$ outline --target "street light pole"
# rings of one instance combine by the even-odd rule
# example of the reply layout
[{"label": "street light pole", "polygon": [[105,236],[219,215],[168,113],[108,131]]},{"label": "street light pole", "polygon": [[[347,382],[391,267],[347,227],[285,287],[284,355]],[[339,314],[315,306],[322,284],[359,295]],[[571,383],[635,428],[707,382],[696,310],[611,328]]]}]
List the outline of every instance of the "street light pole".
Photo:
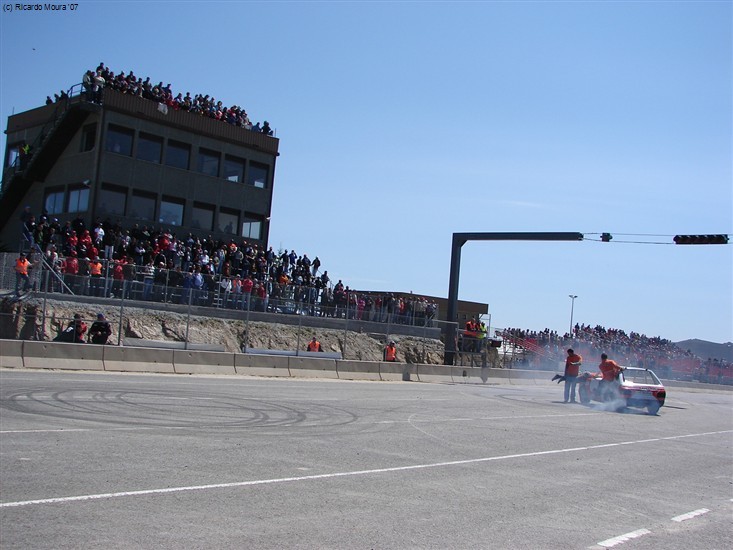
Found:
[{"label": "street light pole", "polygon": [[571,298],[571,305],[570,326],[570,330],[569,332],[572,339],[573,333],[573,323],[574,303],[575,299],[579,296],[575,295],[572,295],[572,294],[568,296]]}]

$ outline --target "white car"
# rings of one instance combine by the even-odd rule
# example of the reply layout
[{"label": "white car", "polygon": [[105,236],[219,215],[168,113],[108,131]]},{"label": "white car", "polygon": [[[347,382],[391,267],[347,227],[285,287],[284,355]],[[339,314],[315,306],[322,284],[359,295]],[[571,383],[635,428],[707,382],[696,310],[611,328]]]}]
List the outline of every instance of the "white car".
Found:
[{"label": "white car", "polygon": [[618,410],[628,407],[646,408],[649,414],[656,414],[664,404],[666,397],[666,391],[662,383],[652,370],[638,367],[623,367],[623,371],[619,375],[613,387],[613,392],[603,396],[601,392],[601,385],[602,375],[593,373],[584,373],[578,377],[578,390],[581,403],[587,404],[592,400],[602,402],[618,402],[617,408]]}]

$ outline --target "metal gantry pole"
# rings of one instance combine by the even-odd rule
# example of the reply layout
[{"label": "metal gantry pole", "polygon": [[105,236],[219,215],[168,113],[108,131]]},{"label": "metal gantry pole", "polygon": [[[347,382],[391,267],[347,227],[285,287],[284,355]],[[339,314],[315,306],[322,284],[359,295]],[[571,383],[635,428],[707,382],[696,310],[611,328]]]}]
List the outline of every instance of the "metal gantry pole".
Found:
[{"label": "metal gantry pole", "polygon": [[[508,240],[531,241],[582,241],[584,237],[582,233],[575,232],[547,233],[522,232],[518,233],[502,232],[498,233],[454,233],[452,239],[450,275],[448,297],[447,322],[452,323],[457,323],[457,310],[461,249],[464,244],[469,241],[504,241]],[[455,338],[457,333],[455,325],[449,324],[446,330],[444,365],[454,365],[456,347]]]}]

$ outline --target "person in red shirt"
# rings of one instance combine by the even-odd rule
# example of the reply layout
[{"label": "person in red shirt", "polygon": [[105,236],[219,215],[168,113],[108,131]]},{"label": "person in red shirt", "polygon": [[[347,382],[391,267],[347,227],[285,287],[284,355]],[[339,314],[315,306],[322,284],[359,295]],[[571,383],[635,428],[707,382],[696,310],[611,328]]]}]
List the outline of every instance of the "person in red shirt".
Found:
[{"label": "person in red shirt", "polygon": [[250,301],[251,295],[254,285],[253,279],[248,275],[242,280],[241,287],[241,293],[242,297],[241,308],[243,310],[245,309],[250,310]]},{"label": "person in red shirt", "polygon": [[576,403],[576,384],[582,359],[580,355],[575,353],[573,349],[568,349],[564,373],[565,380],[564,393],[564,403]]},{"label": "person in red shirt", "polygon": [[615,361],[608,359],[607,354],[603,353],[601,356],[601,361],[599,368],[602,375],[602,379],[600,383],[600,389],[602,400],[607,401],[613,398],[617,383],[617,379],[620,372],[623,371],[623,367],[619,366]]}]

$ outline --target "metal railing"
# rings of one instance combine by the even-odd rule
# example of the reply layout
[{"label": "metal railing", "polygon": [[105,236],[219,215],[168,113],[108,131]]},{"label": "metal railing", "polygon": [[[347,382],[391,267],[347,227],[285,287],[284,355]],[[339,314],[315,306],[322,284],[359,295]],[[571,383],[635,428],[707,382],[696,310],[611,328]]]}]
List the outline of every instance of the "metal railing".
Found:
[{"label": "metal railing", "polygon": [[[392,339],[402,342],[401,361],[441,364],[443,355],[442,337],[446,323],[437,320],[437,310],[399,310],[384,305],[367,307],[368,301],[359,298],[367,293],[350,293],[357,298],[337,303],[322,297],[332,295],[331,289],[320,289],[298,285],[280,285],[271,281],[253,288],[252,293],[231,291],[226,283],[229,279],[220,275],[207,277],[201,288],[185,281],[171,284],[171,274],[181,271],[159,269],[151,272],[133,264],[127,264],[127,277],[111,276],[112,262],[105,264],[100,276],[61,273],[59,266],[49,265],[38,251],[30,255],[34,268],[30,270],[30,294],[36,303],[43,301],[32,313],[3,312],[0,325],[5,327],[1,338],[53,340],[73,320],[67,315],[62,318],[56,312],[59,308],[49,302],[72,301],[89,327],[98,311],[104,311],[114,331],[109,343],[118,345],[133,337],[141,309],[167,315],[166,327],[173,339],[184,346],[221,344],[222,339],[208,343],[196,326],[202,318],[218,318],[241,323],[239,349],[281,349],[297,354],[314,335],[323,335],[331,350],[338,350],[345,359],[380,360],[383,345]],[[20,299],[14,291],[16,280],[14,269],[15,254],[0,254],[0,289],[5,290],[3,297],[12,304]],[[273,323],[283,323],[290,326],[295,335],[287,341],[262,336]],[[367,351],[352,339],[370,337],[375,341]]]},{"label": "metal railing", "polygon": [[[439,313],[437,305],[417,298],[396,297],[390,304],[387,294],[351,290],[340,299],[332,286],[322,287],[279,283],[269,279],[265,281],[251,280],[251,292],[242,291],[242,287],[232,283],[235,279],[245,281],[241,277],[206,274],[196,278],[194,272],[177,269],[156,268],[114,261],[100,260],[102,266],[99,275],[92,275],[89,268],[91,262],[86,259],[76,260],[78,267],[74,273],[64,272],[61,259],[51,267],[40,254],[35,254],[36,269],[32,270],[31,283],[34,290],[51,293],[172,304],[185,304],[226,309],[345,319],[421,327],[433,327]],[[0,288],[11,289],[14,282],[14,255],[0,254]]]}]

